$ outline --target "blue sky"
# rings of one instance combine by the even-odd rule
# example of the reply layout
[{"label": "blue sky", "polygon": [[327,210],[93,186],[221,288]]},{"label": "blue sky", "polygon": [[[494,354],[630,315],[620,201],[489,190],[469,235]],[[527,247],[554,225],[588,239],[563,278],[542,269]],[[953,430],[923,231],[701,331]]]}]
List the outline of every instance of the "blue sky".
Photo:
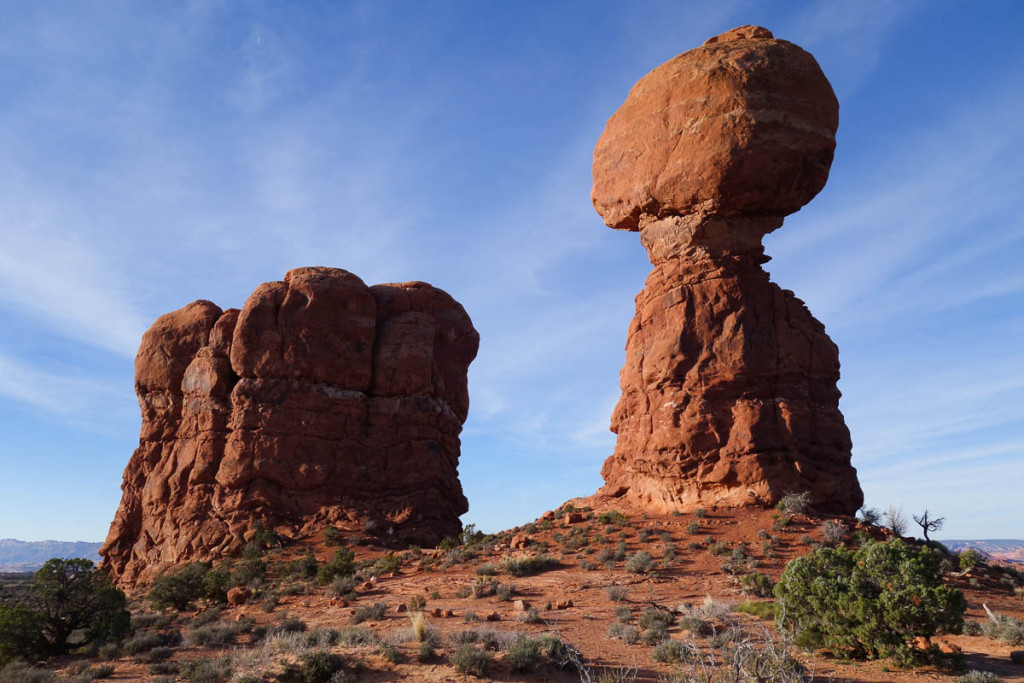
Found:
[{"label": "blue sky", "polygon": [[837,153],[829,183],[819,197],[766,240],[773,280],[803,298],[841,348],[843,402],[867,504],[944,515],[946,538],[1022,538],[1024,462],[1024,137],[1024,4],[1015,2],[530,2],[104,2],[0,4],[0,538],[102,540],[118,503],[121,472],[138,440],[139,414],[132,388],[132,360],[142,332],[159,315],[199,298],[239,307],[252,289],[299,265],[328,265],[349,269],[370,283],[425,279],[461,300],[482,336],[480,352],[470,371],[471,413],[464,432],[460,473],[471,510],[463,519],[491,532],[526,521],[601,484],[599,466],[615,445],[609,426],[634,298],[651,267],[636,235],[609,231],[589,204],[591,151],[607,120],[639,77],[669,58],[739,24],[760,24],[814,53],[842,103]]}]

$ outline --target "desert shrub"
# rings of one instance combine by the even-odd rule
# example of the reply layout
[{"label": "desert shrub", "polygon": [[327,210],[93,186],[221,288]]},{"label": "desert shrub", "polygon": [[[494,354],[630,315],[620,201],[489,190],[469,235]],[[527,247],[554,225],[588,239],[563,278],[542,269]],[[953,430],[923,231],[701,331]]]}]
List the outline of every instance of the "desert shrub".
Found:
[{"label": "desert shrub", "polygon": [[819,529],[826,544],[830,546],[836,546],[842,543],[846,533],[846,528],[842,525],[834,521],[830,520],[824,523]]},{"label": "desert shrub", "polygon": [[768,597],[772,595],[772,591],[774,587],[774,583],[769,576],[756,572],[740,576],[740,584],[742,592],[747,595],[753,595],[759,597]]},{"label": "desert shrub", "polygon": [[975,670],[972,670],[963,675],[953,679],[953,683],[1003,683],[1003,680],[991,672]]},{"label": "desert shrub", "polygon": [[222,567],[217,569],[209,569],[203,577],[202,584],[202,596],[214,602],[221,603],[227,603],[227,591],[233,584],[234,578],[226,567]]},{"label": "desert shrub", "polygon": [[498,569],[493,563],[484,563],[476,568],[476,574],[483,576],[492,576],[497,573]]},{"label": "desert shrub", "polygon": [[878,510],[874,508],[863,507],[859,512],[859,519],[865,524],[877,527],[882,519],[882,513]]},{"label": "desert shrub", "polygon": [[492,656],[488,653],[475,647],[469,643],[464,643],[457,648],[450,656],[450,662],[457,672],[478,677],[485,677],[492,661]]},{"label": "desert shrub", "polygon": [[614,611],[615,620],[621,623],[629,623],[632,619],[632,611],[628,606],[622,605],[618,605]]},{"label": "desert shrub", "polygon": [[513,672],[522,672],[532,670],[536,665],[539,659],[540,655],[541,644],[539,640],[527,637],[518,640],[511,645],[504,659]]},{"label": "desert shrub", "polygon": [[335,598],[346,598],[350,599],[355,597],[354,590],[355,592],[356,582],[354,578],[350,576],[336,576],[332,579],[327,591],[328,597]]},{"label": "desert shrub", "polygon": [[340,548],[333,553],[330,561],[319,567],[317,571],[317,581],[322,585],[330,584],[336,577],[346,577],[355,574],[355,560],[354,551],[348,548]]},{"label": "desert shrub", "polygon": [[144,663],[155,663],[165,661],[172,656],[174,651],[171,647],[164,645],[159,645],[135,657],[136,660]]},{"label": "desert shrub", "polygon": [[189,623],[190,628],[197,628],[218,621],[222,615],[222,610],[218,607],[214,607],[198,613],[193,617]]},{"label": "desert shrub", "polygon": [[629,588],[626,586],[609,586],[605,590],[609,600],[613,602],[625,602],[627,597],[629,596]]},{"label": "desert shrub", "polygon": [[287,566],[287,574],[291,576],[307,579],[311,579],[317,576],[319,564],[315,556],[309,548],[301,558],[293,559]]},{"label": "desert shrub", "polygon": [[971,636],[976,636],[983,635],[983,626],[981,622],[974,620],[968,620],[964,622],[963,634]]},{"label": "desert shrub", "polygon": [[707,621],[696,615],[685,615],[679,618],[679,627],[689,632],[696,636],[705,636],[711,634],[713,631],[712,625]]},{"label": "desert shrub", "polygon": [[796,514],[801,514],[805,512],[810,503],[810,493],[805,491],[798,493],[789,493],[783,496],[778,502],[776,507],[780,512],[791,515]]},{"label": "desert shrub", "polygon": [[1019,619],[998,614],[990,613],[990,617],[982,626],[982,631],[985,636],[1013,646],[1024,645],[1024,621]]},{"label": "desert shrub", "polygon": [[391,663],[398,663],[402,659],[401,654],[395,646],[387,642],[381,642],[379,645],[379,653],[385,660]]},{"label": "desert shrub", "polygon": [[376,603],[372,605],[359,607],[355,609],[350,620],[354,624],[359,624],[366,621],[378,621],[384,618],[387,609],[385,603]]},{"label": "desert shrub", "polygon": [[625,564],[626,571],[636,574],[647,574],[653,566],[653,559],[651,555],[645,551],[640,551],[628,559]]},{"label": "desert shrub", "polygon": [[22,604],[11,606],[0,604],[0,668],[17,659],[35,660],[44,656],[48,647],[42,636],[42,616]]},{"label": "desert shrub", "polygon": [[775,607],[773,602],[746,601],[737,604],[733,607],[734,611],[751,615],[765,620],[774,618]]},{"label": "desert shrub", "polygon": [[231,676],[231,666],[230,659],[226,657],[220,657],[215,659],[197,660],[184,665],[182,672],[189,683],[215,683],[226,680]]},{"label": "desert shrub", "polygon": [[341,531],[337,527],[329,526],[324,531],[323,535],[325,544],[329,546],[336,546],[341,545],[343,538]]},{"label": "desert shrub", "polygon": [[0,671],[0,683],[54,683],[57,679],[56,675],[44,669],[34,667],[20,660],[9,662]]},{"label": "desert shrub", "polygon": [[669,639],[662,642],[655,646],[652,652],[652,659],[657,662],[671,664],[676,664],[683,661],[687,654],[688,648],[682,643],[678,641]]},{"label": "desert shrub", "polygon": [[381,558],[370,568],[369,573],[373,576],[379,576],[385,574],[390,574],[399,571],[403,563],[402,557],[389,551],[385,556]]},{"label": "desert shrub", "polygon": [[346,626],[338,629],[338,643],[350,647],[365,645],[373,645],[379,642],[379,638],[372,629],[365,627]]},{"label": "desert shrub", "polygon": [[307,631],[308,626],[301,618],[286,616],[277,627],[277,631],[280,633],[301,633]]},{"label": "desert shrub", "polygon": [[423,663],[431,661],[436,658],[437,654],[433,646],[428,642],[422,642],[417,653],[417,661]]},{"label": "desert shrub", "polygon": [[414,612],[420,612],[426,608],[427,601],[424,595],[414,595],[408,600],[407,604],[409,609]]},{"label": "desert shrub", "polygon": [[530,557],[518,558],[510,558],[504,561],[502,567],[505,572],[513,576],[520,577],[539,573],[548,569],[558,566],[559,562],[545,553],[540,553]]},{"label": "desert shrub", "polygon": [[609,625],[607,635],[611,638],[615,638],[621,640],[627,644],[633,644],[639,640],[640,634],[636,628],[628,624],[618,622],[614,622]]},{"label": "desert shrub", "polygon": [[622,526],[626,525],[630,522],[628,516],[620,512],[613,510],[601,513],[597,517],[598,522],[605,525]]},{"label": "desert shrub", "polygon": [[233,643],[241,628],[237,622],[215,622],[194,627],[190,627],[185,637],[185,645],[189,647],[201,646],[206,647],[216,647]]},{"label": "desert shrub", "polygon": [[729,548],[728,543],[721,541],[714,542],[709,542],[708,551],[712,556],[719,556],[724,555],[729,552]]},{"label": "desert shrub", "polygon": [[179,569],[167,571],[159,576],[153,581],[148,596],[151,603],[159,609],[171,607],[178,611],[187,610],[192,603],[204,596],[204,580],[209,569],[204,563],[196,562]]},{"label": "desert shrub", "polygon": [[984,559],[984,555],[975,549],[970,548],[959,554],[959,566],[961,570],[967,570],[972,569],[982,563]]},{"label": "desert shrub", "polygon": [[930,637],[939,632],[960,633],[966,604],[962,591],[942,586],[941,555],[927,547],[914,549],[898,539],[890,543],[870,543],[857,550],[823,548],[789,563],[775,588],[777,620],[782,628],[795,628],[803,644],[825,646],[838,653],[855,658],[891,657],[903,664],[912,664],[917,652],[908,645],[917,636]]},{"label": "desert shrub", "polygon": [[542,621],[536,608],[531,607],[526,610],[517,614],[516,616],[516,620],[523,623],[534,624],[541,623]]}]

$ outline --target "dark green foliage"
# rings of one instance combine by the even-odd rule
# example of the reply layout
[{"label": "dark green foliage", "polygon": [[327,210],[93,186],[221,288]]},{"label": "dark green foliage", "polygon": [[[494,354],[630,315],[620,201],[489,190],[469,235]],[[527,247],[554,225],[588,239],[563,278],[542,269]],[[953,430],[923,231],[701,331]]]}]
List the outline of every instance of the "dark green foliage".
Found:
[{"label": "dark green foliage", "polygon": [[378,560],[370,569],[370,575],[377,576],[396,572],[402,567],[402,558],[398,555],[390,552]]},{"label": "dark green foliage", "polygon": [[204,582],[209,569],[204,563],[196,562],[177,570],[171,570],[158,577],[153,581],[148,596],[151,603],[158,608],[172,607],[178,611],[187,610],[192,603],[204,596]]},{"label": "dark green foliage", "polygon": [[50,559],[35,574],[25,602],[10,606],[0,605],[0,666],[17,657],[35,660],[42,656],[66,654],[70,648],[120,641],[130,630],[130,618],[124,594],[113,587],[106,572],[99,570],[88,559]]},{"label": "dark green foliage", "polygon": [[605,525],[622,526],[626,525],[630,522],[628,516],[620,512],[613,510],[601,513],[597,517],[598,522]]},{"label": "dark green foliage", "polygon": [[216,683],[220,681],[226,681],[231,675],[230,659],[226,657],[220,657],[216,659],[196,660],[185,665],[182,672],[189,683]]},{"label": "dark green foliage", "polygon": [[657,662],[671,664],[676,664],[683,661],[687,654],[687,648],[683,643],[673,640],[665,640],[656,646],[653,650],[652,655],[652,659]]},{"label": "dark green foliage", "polygon": [[890,543],[870,543],[857,550],[823,548],[789,563],[775,589],[777,620],[783,628],[795,627],[802,644],[824,645],[838,654],[855,658],[893,658],[902,664],[913,664],[916,655],[909,643],[917,636],[930,637],[939,632],[960,633],[966,604],[962,591],[942,586],[941,555],[928,547],[914,549],[898,539]]},{"label": "dark green foliage", "polygon": [[519,577],[536,574],[559,565],[558,561],[544,553],[540,553],[531,557],[525,558],[510,558],[505,561],[502,566],[503,570],[507,573],[514,576]]},{"label": "dark green foliage", "polygon": [[773,602],[766,602],[749,601],[736,604],[733,608],[734,611],[751,615],[761,619],[766,620],[774,618],[775,608]]},{"label": "dark green foliage", "polygon": [[401,654],[395,645],[385,642],[381,642],[379,646],[379,651],[382,657],[387,661],[391,663],[398,663],[402,659]]},{"label": "dark green foliage", "polygon": [[0,668],[17,658],[34,661],[44,657],[48,646],[42,636],[42,616],[24,605],[18,604],[13,606],[0,605]]},{"label": "dark green foliage", "polygon": [[340,530],[337,527],[331,526],[326,528],[323,535],[325,544],[329,546],[334,546],[341,545],[343,538]]},{"label": "dark green foliage", "polygon": [[306,579],[310,579],[316,577],[318,569],[318,562],[315,556],[311,550],[307,549],[306,553],[300,558],[295,559],[289,562],[287,569],[288,575],[295,577]]},{"label": "dark green foliage", "polygon": [[363,606],[355,609],[352,615],[351,620],[353,624],[358,624],[367,621],[377,621],[382,620],[386,612],[386,605],[383,603],[377,603],[371,606]]},{"label": "dark green foliage", "polygon": [[984,557],[980,552],[972,548],[970,548],[959,554],[959,565],[961,570],[968,570],[977,566],[983,562]]},{"label": "dark green foliage", "polygon": [[756,572],[740,576],[740,584],[742,592],[747,595],[753,595],[759,597],[768,597],[772,595],[772,591],[774,587],[774,583],[769,576]]},{"label": "dark green foliage", "polygon": [[485,677],[492,661],[491,655],[483,650],[478,649],[471,644],[465,643],[457,648],[450,656],[450,662],[457,672],[472,675],[478,677]]},{"label": "dark green foliage", "polygon": [[318,568],[317,575],[318,582],[322,585],[330,584],[336,577],[341,576],[343,577],[350,576],[355,573],[355,556],[353,551],[348,548],[340,548],[334,552],[330,561]]},{"label": "dark green foliage", "polygon": [[343,657],[337,654],[321,651],[304,654],[301,661],[300,676],[304,683],[323,683],[329,681],[338,672],[344,669],[345,663]]},{"label": "dark green foliage", "polygon": [[509,648],[505,658],[505,660],[513,672],[522,672],[532,670],[536,665],[540,656],[540,651],[541,645],[540,641],[529,637],[525,637],[513,643]]},{"label": "dark green foliage", "polygon": [[421,642],[417,655],[417,661],[423,663],[431,661],[436,658],[437,654],[432,645],[428,642]]}]

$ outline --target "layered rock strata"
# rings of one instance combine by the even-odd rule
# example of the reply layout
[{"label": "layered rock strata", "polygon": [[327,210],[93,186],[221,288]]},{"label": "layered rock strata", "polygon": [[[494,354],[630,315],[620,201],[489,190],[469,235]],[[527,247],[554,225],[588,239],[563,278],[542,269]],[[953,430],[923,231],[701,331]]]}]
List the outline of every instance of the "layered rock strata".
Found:
[{"label": "layered rock strata", "polygon": [[603,464],[604,494],[623,497],[651,511],[691,510],[697,507],[771,504],[787,493],[808,491],[817,510],[852,515],[864,500],[851,459],[851,438],[838,407],[839,350],[800,299],[768,280],[761,240],[823,189],[833,159],[839,106],[829,83],[811,54],[759,27],[744,26],[722,34],[656,68],[637,83],[619,110],[611,117],[595,149],[593,203],[610,228],[638,232],[654,267],[636,301],[636,314],[628,332],[625,364],[620,376],[622,395],[612,417],[611,430],[618,435],[614,454]]},{"label": "layered rock strata", "polygon": [[428,545],[462,530],[459,518],[468,508],[457,474],[461,427],[468,414],[467,368],[477,353],[479,337],[463,307],[444,291],[421,282],[366,286],[360,278],[344,270],[317,267],[289,270],[283,281],[264,283],[253,292],[242,309],[223,310],[208,301],[198,301],[160,317],[144,335],[135,363],[136,387],[143,418],[139,445],[124,472],[122,501],[100,553],[121,585],[144,583],[165,568],[188,561],[219,558],[238,550],[250,537],[257,521],[286,535],[300,534],[332,521],[373,522],[407,541]]}]

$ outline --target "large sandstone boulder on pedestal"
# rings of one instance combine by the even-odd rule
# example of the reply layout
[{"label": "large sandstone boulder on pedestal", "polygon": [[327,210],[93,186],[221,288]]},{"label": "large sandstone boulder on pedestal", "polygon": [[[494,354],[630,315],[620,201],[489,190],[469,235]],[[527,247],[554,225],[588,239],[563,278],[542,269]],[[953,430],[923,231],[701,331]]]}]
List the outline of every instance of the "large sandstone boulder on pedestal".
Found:
[{"label": "large sandstone boulder on pedestal", "polygon": [[239,312],[201,300],[159,318],[144,336],[136,360],[136,386],[143,418],[139,447],[125,469],[122,500],[101,553],[121,586],[146,582],[167,567],[190,561],[216,559],[238,550],[252,533],[256,521],[290,535],[308,532],[328,523],[373,521],[409,542],[430,545],[461,530],[459,516],[469,509],[458,479],[459,435],[468,412],[467,371],[480,339],[464,309],[446,293],[422,282],[368,286],[344,269],[300,268],[256,289]]},{"label": "large sandstone boulder on pedestal", "polygon": [[618,436],[615,452],[604,464],[602,494],[625,498],[651,511],[774,503],[786,493],[808,491],[818,510],[852,515],[864,501],[851,460],[851,440],[838,406],[839,351],[801,301],[769,280],[761,239],[816,195],[825,184],[834,153],[839,103],[812,55],[759,27],[745,26],[722,34],[658,67],[638,82],[609,122],[595,149],[593,203],[610,228],[637,231],[654,267],[636,301],[636,315],[630,327],[621,382],[622,394],[610,426]]}]

